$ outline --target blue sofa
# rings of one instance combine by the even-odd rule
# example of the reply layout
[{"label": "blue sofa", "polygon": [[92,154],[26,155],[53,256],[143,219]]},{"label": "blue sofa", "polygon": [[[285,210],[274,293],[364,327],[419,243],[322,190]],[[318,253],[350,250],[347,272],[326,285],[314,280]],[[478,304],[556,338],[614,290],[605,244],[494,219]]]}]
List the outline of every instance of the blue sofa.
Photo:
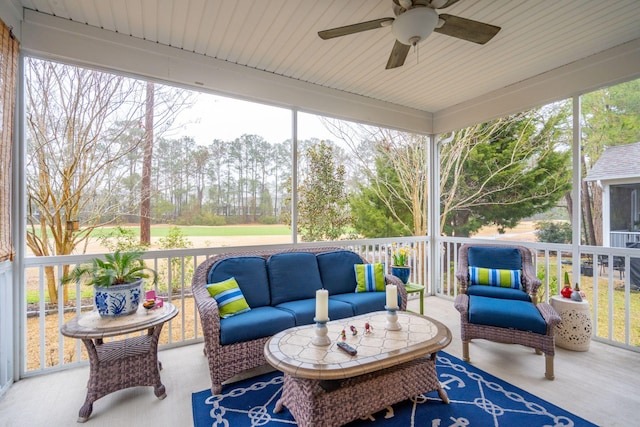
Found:
[{"label": "blue sofa", "polygon": [[[208,357],[213,393],[218,394],[222,387],[222,382],[245,370],[265,364],[263,349],[266,342],[271,336],[287,328],[314,323],[316,290],[323,288],[329,290],[329,319],[335,320],[384,309],[386,298],[385,292],[355,292],[356,284],[354,265],[367,262],[354,252],[337,248],[308,248],[222,254],[211,257],[197,267],[192,283],[194,296],[200,317],[205,344],[205,353]],[[207,290],[206,285],[224,281],[234,277],[251,310],[221,319],[216,301]],[[400,310],[406,309],[407,295],[402,282],[395,276],[385,274],[385,283],[397,285]]]}]

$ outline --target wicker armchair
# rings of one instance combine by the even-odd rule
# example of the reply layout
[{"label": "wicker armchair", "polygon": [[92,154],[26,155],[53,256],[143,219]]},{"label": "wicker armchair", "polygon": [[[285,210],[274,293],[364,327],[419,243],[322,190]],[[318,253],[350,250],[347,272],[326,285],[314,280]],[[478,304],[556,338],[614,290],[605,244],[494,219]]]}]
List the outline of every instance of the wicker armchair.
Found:
[{"label": "wicker armchair", "polygon": [[[545,353],[546,367],[545,378],[552,380],[554,376],[553,362],[555,353],[554,328],[562,319],[549,304],[544,302],[538,303],[537,291],[541,284],[535,273],[533,266],[531,250],[521,246],[474,245],[466,244],[460,247],[456,275],[460,288],[460,294],[456,297],[454,305],[461,315],[461,337],[463,345],[463,359],[469,362],[469,342],[473,339],[484,339],[496,342],[524,345],[535,349],[536,354]],[[521,280],[522,290],[530,296],[529,301],[517,301],[513,300],[513,304],[518,304],[522,307],[529,309],[528,303],[534,304],[546,325],[546,333],[539,333],[510,327],[473,323],[469,319],[470,303],[475,296],[468,295],[469,285],[469,251],[470,247],[491,248],[501,247],[517,249],[520,253],[522,263],[521,268],[522,273]],[[511,300],[495,298],[499,304],[511,303]],[[484,265],[480,267],[491,267]]]},{"label": "wicker armchair", "polygon": [[[219,394],[222,389],[222,383],[243,371],[261,366],[267,363],[264,357],[264,346],[270,337],[265,337],[248,341],[222,345],[220,337],[220,317],[216,300],[210,296],[206,288],[208,273],[214,264],[223,259],[238,256],[258,256],[268,259],[271,255],[288,252],[305,252],[318,253],[343,249],[335,247],[319,247],[317,248],[294,248],[271,250],[249,251],[219,254],[208,258],[197,267],[192,280],[192,290],[200,318],[204,340],[204,353],[208,359],[213,394]],[[407,295],[406,290],[399,279],[394,276],[387,275],[385,279],[387,283],[396,284],[402,301],[400,309],[405,310],[407,302]]]}]

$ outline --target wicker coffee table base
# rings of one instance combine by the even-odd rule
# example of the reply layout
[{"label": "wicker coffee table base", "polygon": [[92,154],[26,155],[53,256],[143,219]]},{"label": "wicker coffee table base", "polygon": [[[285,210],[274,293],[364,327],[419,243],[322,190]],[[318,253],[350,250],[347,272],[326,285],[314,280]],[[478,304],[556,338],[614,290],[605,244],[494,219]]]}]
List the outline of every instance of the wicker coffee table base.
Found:
[{"label": "wicker coffee table base", "polygon": [[[420,358],[396,366],[371,373],[339,381],[325,382],[293,377],[285,373],[282,397],[276,405],[275,412],[282,410],[283,406],[287,407],[300,427],[321,427],[338,426],[383,409],[387,406],[421,394],[436,390],[444,403],[449,403],[448,396],[438,381],[435,366],[435,353],[430,356]],[[327,384],[335,386],[334,390],[329,391],[325,390]]]}]

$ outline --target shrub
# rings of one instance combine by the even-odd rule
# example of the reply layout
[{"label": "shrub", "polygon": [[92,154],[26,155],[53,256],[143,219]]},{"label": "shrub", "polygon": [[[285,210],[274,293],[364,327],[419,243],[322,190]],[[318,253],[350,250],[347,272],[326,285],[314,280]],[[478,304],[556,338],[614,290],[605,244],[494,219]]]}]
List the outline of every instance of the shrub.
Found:
[{"label": "shrub", "polygon": [[[167,292],[172,292],[175,290],[180,290],[182,283],[190,284],[194,270],[192,261],[192,257],[184,257],[184,270],[182,270],[182,260],[177,257],[172,257],[167,269],[159,269],[158,273],[161,279],[161,284],[168,283]],[[192,242],[185,236],[179,227],[175,226],[170,229],[165,237],[157,239],[159,248],[163,250],[189,248],[193,246]],[[184,277],[181,277],[180,272],[184,271]],[[169,277],[171,277],[171,283],[169,283]]]},{"label": "shrub", "polygon": [[121,251],[121,252],[140,251],[148,249],[148,245],[140,243],[139,238],[135,231],[130,228],[125,228],[121,226],[117,226],[106,233],[98,237],[100,244],[112,252]]},{"label": "shrub", "polygon": [[540,221],[535,224],[537,238],[539,242],[552,243],[564,243],[562,244],[570,243],[572,238],[572,228],[570,223],[564,222]]},{"label": "shrub", "polygon": [[265,216],[261,216],[257,219],[260,224],[269,225],[277,224],[277,219],[275,216],[271,215],[263,215]]}]

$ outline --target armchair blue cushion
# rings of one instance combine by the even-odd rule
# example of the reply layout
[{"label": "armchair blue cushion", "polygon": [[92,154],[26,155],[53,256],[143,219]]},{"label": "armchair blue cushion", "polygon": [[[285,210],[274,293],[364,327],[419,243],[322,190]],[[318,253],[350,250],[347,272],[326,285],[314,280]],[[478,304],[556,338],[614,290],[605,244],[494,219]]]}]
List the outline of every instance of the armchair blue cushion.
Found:
[{"label": "armchair blue cushion", "polygon": [[521,300],[531,302],[531,297],[527,293],[520,289],[505,288],[480,285],[470,285],[467,290],[467,295],[475,295],[496,298]]},{"label": "armchair blue cushion", "polygon": [[473,296],[469,297],[469,322],[475,324],[517,329],[523,331],[528,331],[543,335],[547,333],[547,325],[545,321],[536,306],[527,301],[513,300],[480,296]]},{"label": "armchair blue cushion", "polygon": [[522,258],[520,252],[517,248],[507,247],[492,247],[476,246],[468,248],[468,266],[470,266],[497,269],[518,270],[522,269]]}]

